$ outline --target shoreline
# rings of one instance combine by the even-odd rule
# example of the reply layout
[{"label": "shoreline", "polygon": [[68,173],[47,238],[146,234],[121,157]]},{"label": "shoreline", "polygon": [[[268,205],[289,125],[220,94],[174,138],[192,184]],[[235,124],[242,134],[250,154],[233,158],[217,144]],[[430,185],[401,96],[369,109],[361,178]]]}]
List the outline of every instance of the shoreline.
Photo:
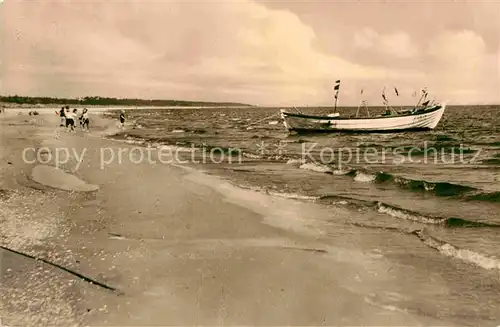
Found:
[{"label": "shoreline", "polygon": [[[68,105],[72,108],[82,109],[86,108],[95,112],[103,112],[123,109],[126,110],[148,110],[177,109],[181,110],[188,109],[240,109],[251,108],[255,106],[233,106],[229,105],[211,106],[153,106],[113,105],[90,105],[77,104],[73,105]],[[47,104],[42,105],[22,104],[0,103],[0,109],[4,109],[6,113],[8,112],[13,113],[15,109],[16,113],[30,110],[39,111],[59,110],[64,105],[60,104]]]},{"label": "shoreline", "polygon": [[[405,284],[405,276],[416,273],[413,266],[409,267],[380,254],[385,247],[406,253],[410,244],[413,259],[421,262],[425,257],[427,265],[444,260],[439,254],[421,245],[419,241],[385,231],[364,230],[341,223],[351,214],[348,210],[326,210],[314,204],[287,199],[279,199],[249,190],[241,190],[220,178],[183,166],[127,162],[111,164],[100,170],[100,149],[133,146],[101,137],[114,131],[114,121],[95,117],[91,135],[61,132],[57,140],[52,136],[58,119],[54,114],[33,127],[8,125],[9,139],[3,138],[2,147],[12,149],[11,155],[19,160],[20,149],[31,144],[29,139],[16,140],[16,132],[25,128],[38,135],[38,146],[53,148],[62,145],[79,153],[87,149],[82,162],[73,155],[63,168],[88,184],[99,185],[99,190],[91,192],[69,192],[47,188],[46,193],[53,197],[51,210],[41,206],[36,209],[40,216],[52,210],[57,219],[43,224],[56,226],[54,236],[43,238],[37,248],[26,247],[21,249],[62,264],[83,275],[124,292],[120,295],[90,284],[53,267],[41,266],[49,271],[45,277],[37,277],[37,285],[49,287],[50,291],[33,294],[21,284],[26,275],[12,276],[7,270],[27,266],[18,258],[1,250],[4,258],[3,281],[14,285],[21,300],[18,304],[44,298],[49,294],[58,294],[59,298],[45,316],[34,311],[24,321],[26,326],[48,321],[60,324],[112,326],[129,325],[288,325],[292,324],[311,325],[356,325],[370,323],[381,325],[399,324],[454,325],[461,321],[453,316],[441,316],[432,305],[421,304],[413,311],[394,307],[391,296],[416,297],[419,290]],[[446,287],[435,272],[424,270],[419,273],[437,278],[421,288]],[[19,123],[27,119],[23,116],[0,120],[0,124]],[[38,217],[32,210],[24,216],[28,221]],[[11,175],[22,167],[17,165],[7,172]],[[38,192],[34,197],[48,201]],[[14,236],[19,236],[20,230],[13,230]],[[409,286],[416,294],[407,294]],[[15,325],[15,319],[3,321]]]}]

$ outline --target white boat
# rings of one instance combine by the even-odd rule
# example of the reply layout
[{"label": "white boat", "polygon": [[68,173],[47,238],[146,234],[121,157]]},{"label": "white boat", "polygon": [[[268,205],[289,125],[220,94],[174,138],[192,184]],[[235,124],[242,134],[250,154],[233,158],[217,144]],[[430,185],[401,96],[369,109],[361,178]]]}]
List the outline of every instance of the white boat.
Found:
[{"label": "white boat", "polygon": [[[416,106],[410,110],[400,111],[395,111],[389,104],[384,90],[382,95],[386,109],[385,113],[378,116],[358,117],[359,112],[362,102],[368,112],[365,100],[361,102],[355,117],[343,117],[337,112],[325,116],[309,115],[298,112],[291,112],[281,109],[280,114],[287,131],[306,132],[391,132],[417,130],[428,130],[436,128],[444,113],[446,107],[445,103],[429,104],[429,100],[425,101],[420,105],[421,101],[426,99],[428,95],[426,89],[422,90],[422,94]],[[335,111],[337,107],[337,101],[339,90],[340,80],[337,80],[335,87]],[[396,88],[395,88],[396,95],[400,96]]]},{"label": "white boat", "polygon": [[338,114],[334,115],[319,116],[288,112],[284,109],[280,109],[281,117],[287,130],[290,131],[304,132],[308,131],[313,132],[337,132],[341,131],[362,132],[389,132],[413,130],[428,130],[436,128],[443,115],[446,107],[445,103],[416,109],[410,110],[399,113],[394,113],[373,117],[342,117]]}]

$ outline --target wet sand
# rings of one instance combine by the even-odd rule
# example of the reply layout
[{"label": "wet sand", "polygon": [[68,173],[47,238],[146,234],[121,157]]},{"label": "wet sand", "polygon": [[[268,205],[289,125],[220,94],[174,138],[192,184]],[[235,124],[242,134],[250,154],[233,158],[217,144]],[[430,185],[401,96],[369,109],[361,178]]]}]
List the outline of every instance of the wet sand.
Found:
[{"label": "wet sand", "polygon": [[[318,226],[309,224],[309,218],[325,216],[320,207],[288,199],[278,199],[236,188],[224,181],[188,168],[139,160],[132,145],[103,139],[102,135],[115,131],[115,122],[91,116],[92,133],[68,133],[58,128],[58,117],[52,115],[24,116],[2,118],[0,171],[2,175],[1,216],[1,270],[2,278],[0,315],[6,325],[43,326],[89,325],[93,326],[216,325],[457,325],[457,320],[448,320],[433,313],[434,308],[421,307],[411,313],[383,303],[387,285],[404,285],[404,277],[386,260],[382,260],[366,239],[346,229],[344,239],[326,240]],[[54,173],[54,162],[25,164],[21,155],[25,147],[45,148],[54,155],[57,148],[70,150],[70,158]],[[118,153],[121,148],[124,154],[121,161],[116,157],[110,161],[110,153]],[[47,261],[36,261],[18,253],[24,253]]]}]

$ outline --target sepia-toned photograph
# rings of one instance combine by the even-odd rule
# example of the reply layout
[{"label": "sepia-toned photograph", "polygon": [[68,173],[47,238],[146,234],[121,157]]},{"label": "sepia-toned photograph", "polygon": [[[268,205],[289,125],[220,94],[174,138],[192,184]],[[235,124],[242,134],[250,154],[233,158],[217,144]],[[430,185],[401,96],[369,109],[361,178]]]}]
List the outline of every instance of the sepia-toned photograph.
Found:
[{"label": "sepia-toned photograph", "polygon": [[0,0],[0,327],[293,326],[500,326],[500,1],[492,0],[39,0]]}]

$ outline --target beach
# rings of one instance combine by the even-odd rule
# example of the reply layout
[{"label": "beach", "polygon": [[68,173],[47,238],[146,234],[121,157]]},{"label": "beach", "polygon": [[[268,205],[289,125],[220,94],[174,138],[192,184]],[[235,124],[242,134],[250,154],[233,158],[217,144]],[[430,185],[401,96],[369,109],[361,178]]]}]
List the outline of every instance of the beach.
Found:
[{"label": "beach", "polygon": [[500,265],[486,254],[480,264],[490,258],[488,269],[452,254],[460,248],[444,247],[423,228],[406,221],[358,226],[346,223],[368,213],[345,206],[329,207],[303,197],[282,196],[236,185],[234,179],[226,178],[199,164],[184,164],[169,159],[170,151],[161,161],[157,148],[145,157],[144,146],[125,136],[139,122],[127,122],[127,130],[116,139],[106,137],[120,132],[115,121],[95,113],[91,114],[91,133],[69,133],[58,127],[59,116],[49,110],[37,116],[9,115],[1,118],[0,206],[1,238],[1,296],[0,317],[7,326],[59,326],[266,325],[416,325],[493,326],[500,321]]}]

